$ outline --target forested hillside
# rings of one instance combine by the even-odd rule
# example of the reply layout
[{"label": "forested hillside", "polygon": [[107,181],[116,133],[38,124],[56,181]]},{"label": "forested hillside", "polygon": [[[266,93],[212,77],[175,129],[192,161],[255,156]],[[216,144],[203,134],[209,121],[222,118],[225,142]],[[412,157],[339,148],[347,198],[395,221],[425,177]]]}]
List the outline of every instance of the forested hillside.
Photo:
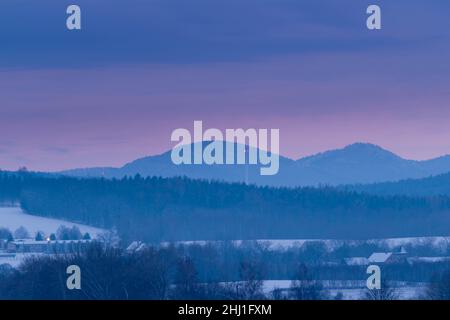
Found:
[{"label": "forested hillside", "polygon": [[450,199],[446,197],[412,198],[401,196],[374,196],[342,191],[331,188],[271,188],[176,178],[143,178],[138,176],[119,180],[93,179],[81,179],[65,177],[51,178],[28,173],[0,173],[0,200],[18,200],[27,213],[51,217],[61,218],[105,228],[116,227],[124,240],[141,239],[146,241],[216,239],[255,239],[270,238],[274,239],[305,238],[369,238],[403,236],[450,235]]},{"label": "forested hillside", "polygon": [[450,173],[449,173],[438,175],[420,179],[409,179],[396,182],[390,182],[360,185],[350,185],[341,187],[342,190],[355,191],[379,195],[396,195],[419,196],[450,196]]}]

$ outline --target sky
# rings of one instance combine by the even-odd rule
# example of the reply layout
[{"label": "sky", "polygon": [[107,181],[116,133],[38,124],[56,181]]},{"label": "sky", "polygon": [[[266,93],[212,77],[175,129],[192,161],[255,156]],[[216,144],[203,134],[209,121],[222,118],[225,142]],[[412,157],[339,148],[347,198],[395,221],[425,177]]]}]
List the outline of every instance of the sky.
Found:
[{"label": "sky", "polygon": [[[139,157],[165,152],[173,146],[169,136],[174,129],[186,128],[192,131],[194,120],[202,120],[205,128],[280,128],[280,153],[294,159],[357,142],[370,142],[381,146],[405,158],[421,160],[450,154],[450,2],[446,0],[398,0],[394,1],[360,0],[136,0],[2,0],[0,4],[0,169],[14,170],[24,165],[32,170],[53,171],[80,167],[103,166],[120,166]],[[66,7],[71,4],[80,5],[82,12],[82,31],[66,30]],[[366,7],[376,3],[382,8],[382,30],[371,31],[366,28]]]}]

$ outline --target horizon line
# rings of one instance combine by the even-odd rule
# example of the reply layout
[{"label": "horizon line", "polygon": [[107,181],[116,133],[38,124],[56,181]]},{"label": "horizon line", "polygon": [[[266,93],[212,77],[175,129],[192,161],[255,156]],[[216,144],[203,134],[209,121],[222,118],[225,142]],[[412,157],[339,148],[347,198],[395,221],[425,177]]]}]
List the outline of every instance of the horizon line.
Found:
[{"label": "horizon line", "polygon": [[[303,156],[295,159],[290,157],[285,156],[280,152],[279,156],[286,159],[296,162],[305,159],[321,155],[330,152],[342,151],[352,146],[358,145],[362,145],[371,146],[382,150],[387,153],[390,153],[398,158],[406,161],[421,162],[425,162],[434,160],[442,158],[450,155],[450,153],[443,154],[435,157],[419,160],[415,159],[405,158],[392,151],[381,146],[377,144],[369,142],[362,142],[360,141],[347,144],[341,147],[333,148]],[[126,162],[121,165],[117,166],[107,166],[95,165],[83,167],[73,167],[66,169],[54,171],[53,170],[41,171],[37,171],[29,170],[34,172],[57,173],[75,170],[96,169],[119,169],[133,162],[147,158],[151,157],[155,157],[162,156],[166,154],[171,152],[172,148],[160,153],[150,154],[137,157]],[[209,140],[211,141],[205,141],[193,142],[187,145],[193,145],[197,143],[204,142],[211,142],[215,140]],[[221,142],[232,143],[231,141],[221,140],[216,140]],[[19,167],[16,171],[18,171],[23,167]],[[257,147],[249,146],[257,149]],[[238,143],[234,142],[236,144]]]}]

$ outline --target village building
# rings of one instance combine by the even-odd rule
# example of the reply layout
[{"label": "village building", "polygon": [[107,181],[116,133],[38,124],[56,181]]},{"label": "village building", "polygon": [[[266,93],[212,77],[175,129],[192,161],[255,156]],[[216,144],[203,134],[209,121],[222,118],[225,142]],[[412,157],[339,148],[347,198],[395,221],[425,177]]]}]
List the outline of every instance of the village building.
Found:
[{"label": "village building", "polygon": [[39,241],[31,239],[20,239],[16,240],[10,241],[0,244],[0,249],[7,253],[38,253],[55,254],[74,253],[79,252],[85,250],[91,241],[92,240],[56,240],[52,241],[48,240]]}]

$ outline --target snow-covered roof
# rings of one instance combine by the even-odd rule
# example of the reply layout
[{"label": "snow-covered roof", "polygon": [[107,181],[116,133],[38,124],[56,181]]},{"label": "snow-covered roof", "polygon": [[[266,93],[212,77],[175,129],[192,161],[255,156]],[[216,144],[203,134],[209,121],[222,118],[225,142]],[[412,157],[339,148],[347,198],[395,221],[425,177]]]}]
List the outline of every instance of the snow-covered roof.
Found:
[{"label": "snow-covered roof", "polygon": [[92,241],[90,240],[81,239],[79,240],[55,240],[49,241],[45,240],[39,241],[32,239],[17,239],[11,242],[18,245],[20,244],[27,245],[40,245],[53,244],[58,243],[56,244],[75,243],[88,243]]},{"label": "snow-covered roof", "polygon": [[369,262],[374,263],[383,263],[387,261],[392,254],[392,252],[386,252],[388,253],[382,252],[375,252],[368,258]]},{"label": "snow-covered roof", "polygon": [[146,244],[142,243],[136,250],[137,251],[141,251],[147,248]]},{"label": "snow-covered roof", "polygon": [[145,243],[144,243],[140,241],[133,241],[127,248],[126,250],[130,252],[137,251],[139,251],[145,249],[146,247]]},{"label": "snow-covered roof", "polygon": [[129,251],[134,251],[138,248],[140,244],[139,241],[133,241],[127,248],[126,250]]},{"label": "snow-covered roof", "polygon": [[363,257],[354,257],[350,258],[346,258],[344,259],[346,264],[349,265],[357,266],[358,265],[367,265],[369,264],[369,260],[367,258]]}]

